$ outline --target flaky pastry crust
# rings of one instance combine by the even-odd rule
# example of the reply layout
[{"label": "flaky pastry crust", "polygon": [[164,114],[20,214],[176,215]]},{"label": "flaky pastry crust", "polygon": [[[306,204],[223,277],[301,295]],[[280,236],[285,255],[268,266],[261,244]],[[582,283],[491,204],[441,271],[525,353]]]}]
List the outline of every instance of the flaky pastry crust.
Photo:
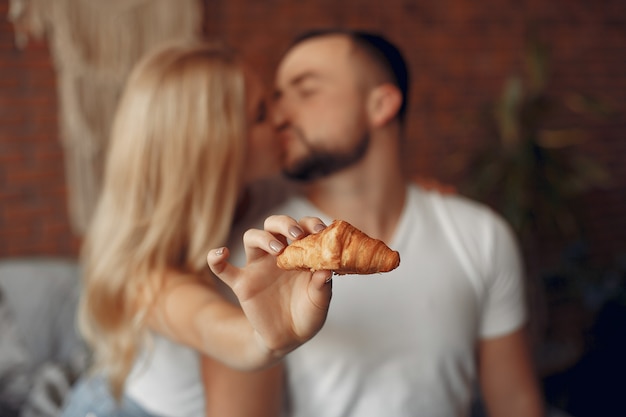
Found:
[{"label": "flaky pastry crust", "polygon": [[398,267],[400,260],[399,253],[391,249],[382,241],[370,237],[344,220],[335,220],[332,224],[319,233],[309,235],[303,239],[292,242],[277,258],[277,264],[280,268],[288,270],[331,270],[338,275],[351,274],[370,274],[390,271]]}]

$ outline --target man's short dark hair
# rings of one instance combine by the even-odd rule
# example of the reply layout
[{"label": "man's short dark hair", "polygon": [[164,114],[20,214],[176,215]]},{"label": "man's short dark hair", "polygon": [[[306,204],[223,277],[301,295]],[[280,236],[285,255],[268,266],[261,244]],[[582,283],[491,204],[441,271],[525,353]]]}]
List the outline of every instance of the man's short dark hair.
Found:
[{"label": "man's short dark hair", "polygon": [[407,109],[408,102],[409,84],[410,83],[408,70],[406,62],[400,50],[392,43],[383,36],[379,34],[366,31],[334,28],[336,29],[316,29],[305,32],[295,38],[290,46],[292,47],[304,41],[315,38],[334,35],[342,35],[348,37],[359,48],[380,64],[383,70],[390,76],[393,83],[400,90],[402,97],[402,103],[398,112],[398,117],[401,122],[404,121]]}]

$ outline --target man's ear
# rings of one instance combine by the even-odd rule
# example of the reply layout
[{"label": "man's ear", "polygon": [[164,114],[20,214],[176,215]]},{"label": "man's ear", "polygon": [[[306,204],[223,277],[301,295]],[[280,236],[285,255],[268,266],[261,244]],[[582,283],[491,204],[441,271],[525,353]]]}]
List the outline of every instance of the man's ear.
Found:
[{"label": "man's ear", "polygon": [[368,113],[370,122],[373,127],[379,127],[383,126],[397,116],[402,103],[402,95],[399,89],[391,83],[385,83],[373,88],[370,93],[368,99]]}]

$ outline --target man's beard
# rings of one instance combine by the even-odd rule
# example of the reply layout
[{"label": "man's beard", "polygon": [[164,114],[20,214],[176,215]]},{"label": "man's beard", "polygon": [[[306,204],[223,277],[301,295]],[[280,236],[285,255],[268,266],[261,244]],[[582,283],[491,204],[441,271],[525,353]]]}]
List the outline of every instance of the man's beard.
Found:
[{"label": "man's beard", "polygon": [[314,147],[303,135],[298,135],[300,140],[309,148],[310,152],[307,156],[298,161],[291,167],[284,167],[283,174],[290,179],[305,182],[311,181],[328,176],[344,169],[360,161],[364,156],[369,146],[370,138],[369,132],[364,132],[360,139],[353,148],[347,151],[338,151],[332,152]]}]

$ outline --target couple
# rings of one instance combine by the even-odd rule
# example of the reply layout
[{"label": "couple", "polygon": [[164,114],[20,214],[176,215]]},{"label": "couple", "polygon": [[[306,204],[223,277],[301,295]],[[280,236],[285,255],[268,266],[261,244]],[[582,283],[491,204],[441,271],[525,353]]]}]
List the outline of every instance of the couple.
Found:
[{"label": "couple", "polygon": [[[84,248],[85,284],[79,313],[82,332],[93,349],[98,372],[78,383],[63,416],[136,416],[277,416],[286,402],[288,416],[468,416],[475,383],[479,383],[490,416],[540,416],[542,408],[524,331],[526,317],[520,259],[508,227],[487,209],[459,197],[430,192],[404,181],[399,158],[409,87],[408,72],[400,52],[382,37],[369,33],[338,30],[310,32],[294,42],[278,65],[272,104],[266,101],[254,73],[226,48],[211,46],[168,46],[150,55],[137,66],[130,78],[115,118],[102,196]],[[342,277],[329,282],[330,271],[306,272],[282,271],[275,267],[275,257],[288,242],[318,231],[335,218],[344,219],[401,253],[402,263],[398,269],[382,276]],[[247,185],[279,168],[303,187],[260,217],[248,205]],[[238,300],[228,300],[230,293],[205,271],[205,256],[213,273],[228,285]]]}]

